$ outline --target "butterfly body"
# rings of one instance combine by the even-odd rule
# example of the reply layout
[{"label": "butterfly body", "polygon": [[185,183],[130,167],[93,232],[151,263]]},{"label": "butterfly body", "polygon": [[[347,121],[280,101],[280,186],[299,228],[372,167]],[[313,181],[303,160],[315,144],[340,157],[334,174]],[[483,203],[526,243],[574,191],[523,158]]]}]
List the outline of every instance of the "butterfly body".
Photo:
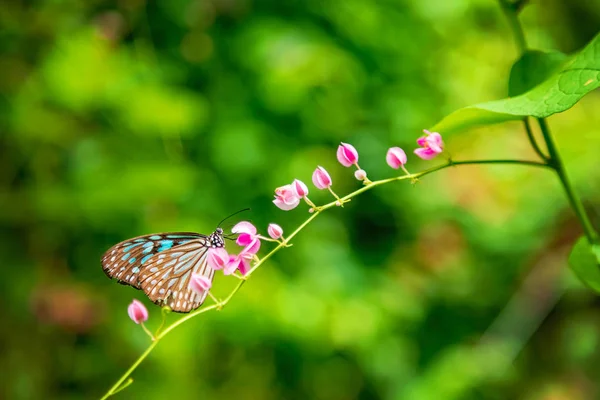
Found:
[{"label": "butterfly body", "polygon": [[207,253],[209,248],[224,247],[223,231],[218,227],[213,233],[207,236],[199,233],[185,232],[164,233],[141,236],[124,241],[113,246],[102,256],[102,266],[106,275],[122,284],[131,286],[137,289],[143,290],[154,303],[162,306],[167,305],[175,312],[188,312],[200,306],[206,297],[207,292],[200,294],[191,290],[188,285],[192,273],[201,274],[212,280],[215,272],[207,263]]}]

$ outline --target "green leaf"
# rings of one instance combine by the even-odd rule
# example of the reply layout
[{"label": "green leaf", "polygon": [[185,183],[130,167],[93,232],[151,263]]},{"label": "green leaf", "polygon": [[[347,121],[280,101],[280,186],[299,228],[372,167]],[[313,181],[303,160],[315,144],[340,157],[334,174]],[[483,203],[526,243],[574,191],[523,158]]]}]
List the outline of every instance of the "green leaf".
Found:
[{"label": "green leaf", "polygon": [[536,50],[530,50],[525,52],[519,60],[511,68],[508,93],[510,97],[518,96],[530,90],[550,77],[560,68],[567,58],[565,54],[557,51],[547,52]]},{"label": "green leaf", "polygon": [[571,268],[580,280],[595,291],[600,293],[600,245],[595,244],[591,245],[588,241],[586,237],[581,237],[574,246],[569,257],[569,264]]},{"label": "green leaf", "polygon": [[[544,81],[530,90],[518,96],[462,108],[444,118],[430,130],[445,133],[457,131],[473,127],[513,120],[520,120],[528,116],[543,118],[570,108],[580,100],[584,95],[600,86],[600,33],[582,50],[565,61],[559,69]],[[518,87],[512,89],[518,91]]]}]

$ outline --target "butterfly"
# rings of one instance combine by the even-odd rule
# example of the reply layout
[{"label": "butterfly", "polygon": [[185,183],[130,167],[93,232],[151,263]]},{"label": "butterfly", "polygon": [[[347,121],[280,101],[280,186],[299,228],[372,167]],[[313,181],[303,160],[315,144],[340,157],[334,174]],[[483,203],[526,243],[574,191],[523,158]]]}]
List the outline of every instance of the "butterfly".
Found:
[{"label": "butterfly", "polygon": [[121,283],[144,291],[151,301],[158,305],[168,306],[175,312],[187,313],[199,307],[204,301],[208,292],[198,293],[193,291],[188,287],[190,278],[193,273],[204,275],[212,281],[215,271],[208,265],[207,258],[209,248],[225,247],[223,229],[219,227],[211,234],[207,236],[202,234],[190,232],[161,233],[136,237],[117,244],[106,251],[102,258],[102,267],[107,276]]}]

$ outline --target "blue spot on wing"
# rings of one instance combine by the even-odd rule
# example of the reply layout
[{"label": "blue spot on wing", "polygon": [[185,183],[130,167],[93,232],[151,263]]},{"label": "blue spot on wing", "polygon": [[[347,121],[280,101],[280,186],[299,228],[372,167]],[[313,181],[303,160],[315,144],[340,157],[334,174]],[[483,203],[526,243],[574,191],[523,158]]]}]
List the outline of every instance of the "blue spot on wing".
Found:
[{"label": "blue spot on wing", "polygon": [[130,265],[131,264],[135,262],[136,260],[136,258],[134,257],[130,259],[129,260]]},{"label": "blue spot on wing", "polygon": [[152,257],[152,254],[148,254],[150,255],[147,255],[141,259],[141,264],[144,264],[148,259]]},{"label": "blue spot on wing", "polygon": [[160,242],[161,244],[159,248],[158,247],[158,252],[161,252],[170,249],[173,245],[173,240],[164,240]]},{"label": "blue spot on wing", "polygon": [[153,235],[149,237],[149,239],[154,240],[160,240],[162,237],[159,235]]},{"label": "blue spot on wing", "polygon": [[126,253],[126,254],[122,256],[121,260],[124,261],[125,261],[129,258],[131,254],[130,253]]},{"label": "blue spot on wing", "polygon": [[153,248],[153,243],[152,244],[151,242],[152,246],[149,246],[145,248],[142,252],[143,254],[147,254],[151,252]]},{"label": "blue spot on wing", "polygon": [[123,250],[124,252],[128,252],[132,249],[140,245],[141,243],[142,242],[134,244],[133,244],[124,248]]}]

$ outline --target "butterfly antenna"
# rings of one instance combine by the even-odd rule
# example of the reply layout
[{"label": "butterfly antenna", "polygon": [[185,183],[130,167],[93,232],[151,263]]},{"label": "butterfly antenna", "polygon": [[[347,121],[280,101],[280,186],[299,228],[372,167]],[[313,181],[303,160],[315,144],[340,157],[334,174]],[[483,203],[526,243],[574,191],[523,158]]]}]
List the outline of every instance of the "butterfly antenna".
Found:
[{"label": "butterfly antenna", "polygon": [[228,216],[221,221],[217,226],[220,227],[223,222],[232,217],[242,212],[248,211],[252,209],[250,208],[247,208],[240,210]]}]

